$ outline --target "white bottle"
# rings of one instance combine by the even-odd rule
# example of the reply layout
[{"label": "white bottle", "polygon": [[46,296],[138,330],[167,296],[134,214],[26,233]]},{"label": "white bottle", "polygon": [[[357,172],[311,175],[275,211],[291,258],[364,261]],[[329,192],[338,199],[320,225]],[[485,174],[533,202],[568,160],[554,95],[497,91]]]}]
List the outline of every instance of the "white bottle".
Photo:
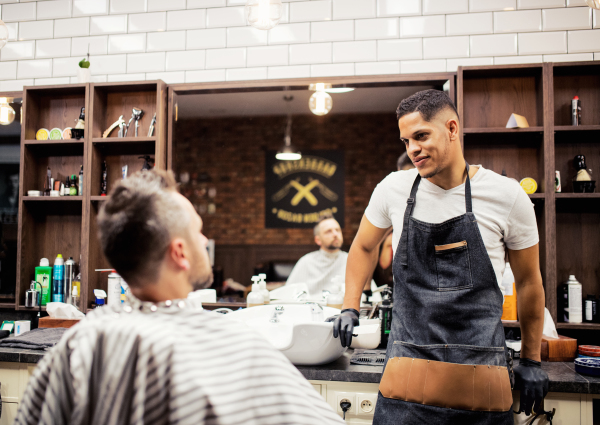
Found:
[{"label": "white bottle", "polygon": [[264,305],[264,297],[260,289],[259,283],[256,283],[261,279],[257,276],[253,276],[252,279],[253,282],[252,287],[252,291],[248,294],[247,299],[247,308]]},{"label": "white bottle", "polygon": [[332,308],[341,309],[343,304],[344,299],[344,295],[341,289],[341,284],[340,282],[341,278],[339,275],[332,278],[332,282],[331,291],[327,298],[327,306]]},{"label": "white bottle", "polygon": [[121,276],[114,271],[109,274],[108,278],[107,297],[106,301],[107,305],[116,305],[121,303]]},{"label": "white bottle", "polygon": [[259,279],[259,284],[260,290],[263,295],[264,299],[264,304],[270,304],[270,294],[266,286],[266,274],[262,273],[258,275]]},{"label": "white bottle", "polygon": [[79,296],[76,285],[74,285],[72,289],[71,298],[71,304],[77,308],[78,309],[79,300]]},{"label": "white bottle", "polygon": [[577,280],[574,275],[570,275],[568,280],[566,283],[568,287],[568,308],[564,308],[567,310],[568,323],[582,323],[582,286]]}]

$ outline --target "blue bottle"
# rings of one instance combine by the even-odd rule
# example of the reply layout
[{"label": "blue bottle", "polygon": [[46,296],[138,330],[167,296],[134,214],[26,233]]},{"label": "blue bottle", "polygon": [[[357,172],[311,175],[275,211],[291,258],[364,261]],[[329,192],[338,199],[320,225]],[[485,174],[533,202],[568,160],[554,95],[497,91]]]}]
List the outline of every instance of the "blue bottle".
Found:
[{"label": "blue bottle", "polygon": [[65,271],[64,260],[61,254],[58,254],[54,262],[53,268],[52,281],[52,302],[64,302],[64,287]]}]

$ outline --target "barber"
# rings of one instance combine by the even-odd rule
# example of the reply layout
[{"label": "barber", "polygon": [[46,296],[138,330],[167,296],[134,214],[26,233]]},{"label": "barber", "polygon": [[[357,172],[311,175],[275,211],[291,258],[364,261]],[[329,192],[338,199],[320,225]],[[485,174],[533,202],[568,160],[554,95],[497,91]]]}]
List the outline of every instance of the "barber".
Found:
[{"label": "barber", "polygon": [[334,321],[334,333],[345,347],[350,345],[354,326],[358,326],[358,313],[363,284],[377,261],[377,249],[389,227],[393,225],[393,256],[394,294],[392,326],[373,424],[513,424],[511,383],[507,366],[504,330],[501,322],[503,295],[500,287],[506,250],[515,276],[522,340],[521,363],[514,368],[515,388],[521,391],[520,410],[528,414],[539,409],[548,389],[548,376],[541,368],[540,352],[545,300],[539,265],[539,239],[534,211],[530,199],[517,183],[480,166],[469,166],[464,159],[459,136],[460,122],[455,106],[444,92],[428,89],[403,100],[398,107],[397,114],[400,136],[416,169],[392,173],[376,187],[350,250],[346,272],[346,290],[343,311]]}]

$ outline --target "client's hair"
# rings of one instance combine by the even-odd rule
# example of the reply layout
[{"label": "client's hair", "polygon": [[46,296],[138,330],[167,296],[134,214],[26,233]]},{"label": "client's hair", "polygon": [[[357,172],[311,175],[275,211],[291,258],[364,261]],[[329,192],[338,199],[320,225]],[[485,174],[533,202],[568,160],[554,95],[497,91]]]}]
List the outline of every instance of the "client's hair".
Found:
[{"label": "client's hair", "polygon": [[98,234],[104,254],[113,268],[133,287],[156,282],[158,271],[167,249],[173,238],[177,236],[185,236],[190,220],[189,214],[176,198],[177,186],[172,172],[157,170],[145,170],[134,174],[118,183],[100,210],[98,218]]}]

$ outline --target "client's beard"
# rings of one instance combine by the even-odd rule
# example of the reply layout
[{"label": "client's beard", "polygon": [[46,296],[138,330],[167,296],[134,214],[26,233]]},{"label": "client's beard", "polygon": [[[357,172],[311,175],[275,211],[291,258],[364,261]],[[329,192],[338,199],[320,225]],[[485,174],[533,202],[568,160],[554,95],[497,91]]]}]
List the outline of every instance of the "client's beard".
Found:
[{"label": "client's beard", "polygon": [[192,287],[193,291],[209,288],[213,282],[213,275],[212,270],[208,275],[204,277],[193,282],[192,283]]}]

